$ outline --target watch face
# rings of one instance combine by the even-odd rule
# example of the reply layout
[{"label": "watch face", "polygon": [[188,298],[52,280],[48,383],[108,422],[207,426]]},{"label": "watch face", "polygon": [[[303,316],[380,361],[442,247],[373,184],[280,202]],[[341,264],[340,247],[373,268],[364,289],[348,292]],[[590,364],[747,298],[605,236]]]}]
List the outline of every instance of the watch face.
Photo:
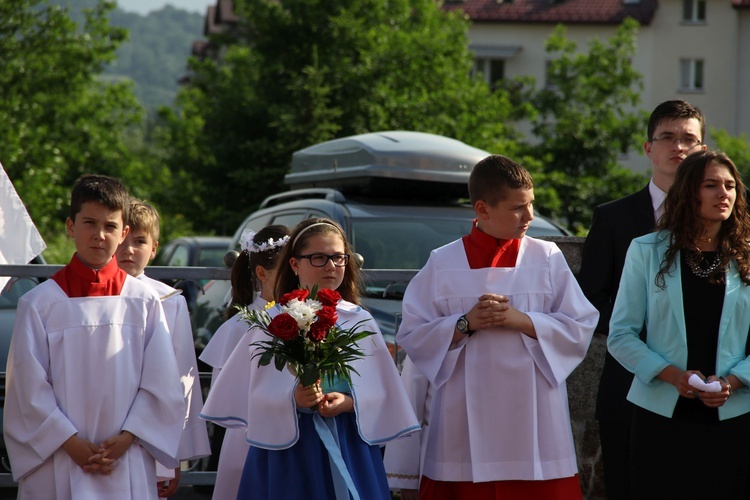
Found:
[{"label": "watch face", "polygon": [[468,324],[467,320],[463,317],[461,317],[457,322],[457,330],[462,333],[468,331]]}]

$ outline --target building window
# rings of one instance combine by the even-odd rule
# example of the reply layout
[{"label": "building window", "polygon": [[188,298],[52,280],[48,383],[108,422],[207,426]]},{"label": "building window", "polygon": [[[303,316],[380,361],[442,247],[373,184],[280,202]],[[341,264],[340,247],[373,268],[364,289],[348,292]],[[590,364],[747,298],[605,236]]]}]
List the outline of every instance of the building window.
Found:
[{"label": "building window", "polygon": [[680,59],[680,91],[687,92],[702,92],[704,89],[704,61],[701,59]]},{"label": "building window", "polygon": [[478,78],[482,78],[493,90],[497,87],[499,83],[504,77],[504,59],[490,58],[477,58],[474,60],[473,75]]},{"label": "building window", "polygon": [[683,22],[688,23],[706,23],[706,0],[683,0]]}]

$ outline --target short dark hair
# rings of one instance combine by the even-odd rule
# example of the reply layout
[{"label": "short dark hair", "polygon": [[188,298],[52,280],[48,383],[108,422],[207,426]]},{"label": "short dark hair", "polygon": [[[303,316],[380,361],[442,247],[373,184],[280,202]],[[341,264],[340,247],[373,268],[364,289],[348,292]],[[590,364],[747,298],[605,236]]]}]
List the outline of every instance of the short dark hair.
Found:
[{"label": "short dark hair", "polygon": [[530,173],[518,163],[502,155],[492,155],[485,158],[476,164],[471,172],[468,184],[469,195],[472,205],[481,200],[492,206],[506,198],[510,190],[521,189],[532,189],[534,185]]},{"label": "short dark hair", "polygon": [[649,118],[647,132],[648,136],[646,141],[652,141],[656,129],[663,120],[686,119],[690,119],[694,118],[699,121],[701,130],[701,141],[705,141],[705,133],[706,123],[705,116],[699,108],[683,100],[670,100],[660,104],[654,109]]},{"label": "short dark hair", "polygon": [[121,211],[124,225],[127,225],[129,218],[129,206],[130,202],[128,192],[124,186],[119,180],[109,176],[93,174],[85,174],[78,178],[71,192],[70,219],[75,221],[75,217],[81,210],[84,203],[91,202],[95,202],[103,205],[112,211]]}]

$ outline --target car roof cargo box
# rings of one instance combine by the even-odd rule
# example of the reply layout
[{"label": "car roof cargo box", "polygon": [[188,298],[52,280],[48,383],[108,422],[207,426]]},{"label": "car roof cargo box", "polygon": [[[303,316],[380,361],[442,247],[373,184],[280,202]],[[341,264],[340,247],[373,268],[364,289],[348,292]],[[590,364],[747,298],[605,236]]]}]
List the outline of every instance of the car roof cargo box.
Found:
[{"label": "car roof cargo box", "polygon": [[297,151],[293,155],[291,172],[285,176],[285,182],[293,189],[320,187],[335,188],[348,194],[358,194],[390,198],[468,198],[467,184],[471,170],[476,163],[490,154],[454,139],[432,134],[407,131],[385,131],[351,136],[322,143]]}]

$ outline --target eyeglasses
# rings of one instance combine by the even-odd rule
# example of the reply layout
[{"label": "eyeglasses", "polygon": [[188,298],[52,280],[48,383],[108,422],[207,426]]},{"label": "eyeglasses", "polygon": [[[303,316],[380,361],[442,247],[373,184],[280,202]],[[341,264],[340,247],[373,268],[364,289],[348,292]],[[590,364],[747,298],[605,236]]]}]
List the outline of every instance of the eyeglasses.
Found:
[{"label": "eyeglasses", "polygon": [[691,149],[703,143],[702,141],[692,136],[688,136],[678,137],[672,134],[668,133],[664,133],[654,137],[651,140],[652,143],[657,142],[657,143],[672,144],[672,145],[679,144],[683,146],[687,149]]},{"label": "eyeglasses", "polygon": [[345,267],[348,263],[350,255],[346,254],[336,254],[328,255],[320,253],[314,253],[316,254],[300,255],[296,257],[299,259],[309,259],[312,266],[315,267],[325,267],[329,260],[337,267]]}]

